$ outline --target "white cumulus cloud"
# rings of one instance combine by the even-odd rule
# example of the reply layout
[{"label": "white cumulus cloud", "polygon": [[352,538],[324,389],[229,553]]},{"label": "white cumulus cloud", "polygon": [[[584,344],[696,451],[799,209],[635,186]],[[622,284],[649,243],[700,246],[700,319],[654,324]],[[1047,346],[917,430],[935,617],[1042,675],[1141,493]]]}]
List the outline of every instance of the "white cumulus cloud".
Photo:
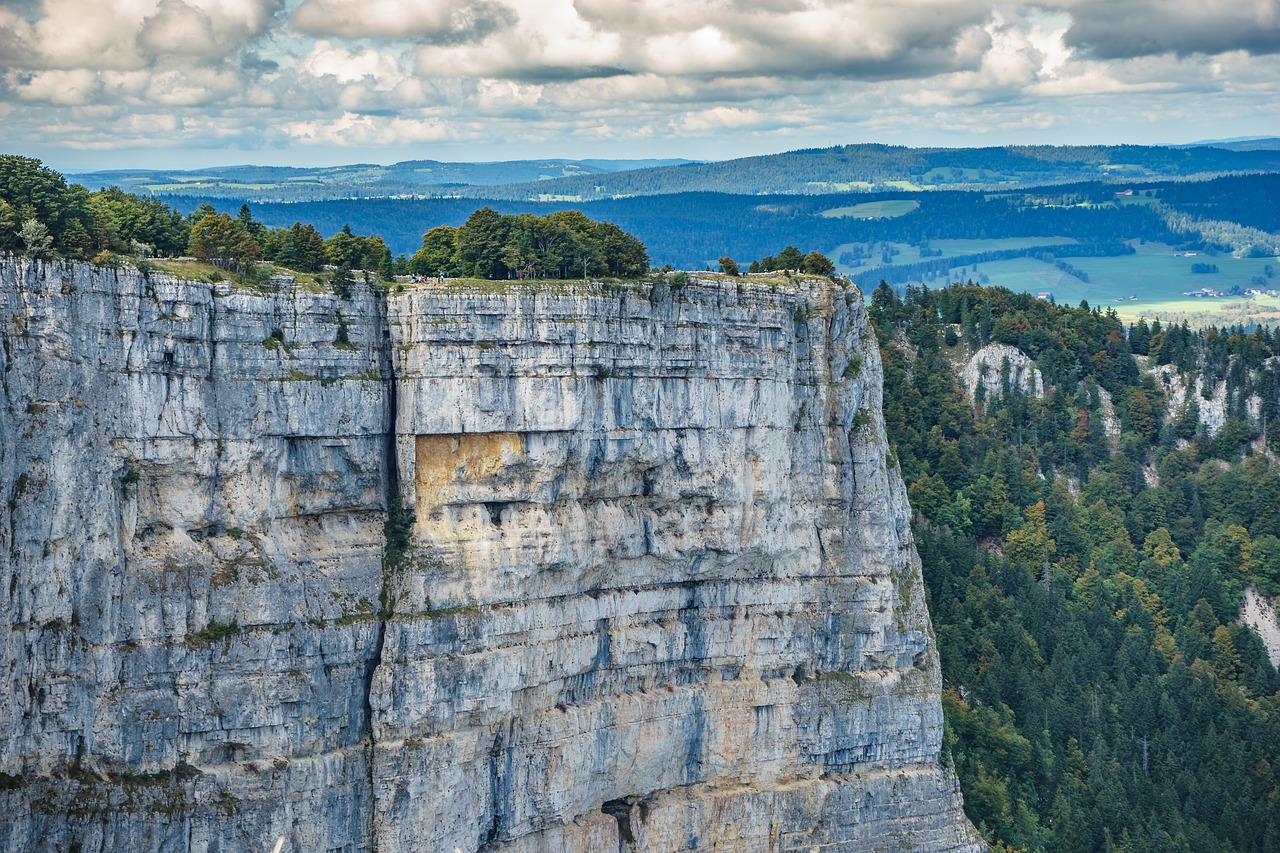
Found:
[{"label": "white cumulus cloud", "polygon": [[354,39],[371,37],[414,38],[426,41],[450,43],[481,39],[515,23],[515,11],[497,0],[360,0],[305,0],[292,14],[293,24],[302,32],[311,35]]},{"label": "white cumulus cloud", "polygon": [[1128,120],[1149,136],[1161,125],[1165,139],[1202,135],[1185,123],[1201,115],[1222,136],[1273,131],[1280,116],[1280,0],[1039,0],[996,3],[992,0],[111,0],[0,0],[0,111],[13,146],[212,145],[404,146],[457,144],[464,155],[482,156],[476,146],[503,145],[516,157],[525,143],[636,140],[649,153],[682,154],[688,140],[753,140],[753,149],[878,139],[912,142],[1059,132],[1118,135]]}]

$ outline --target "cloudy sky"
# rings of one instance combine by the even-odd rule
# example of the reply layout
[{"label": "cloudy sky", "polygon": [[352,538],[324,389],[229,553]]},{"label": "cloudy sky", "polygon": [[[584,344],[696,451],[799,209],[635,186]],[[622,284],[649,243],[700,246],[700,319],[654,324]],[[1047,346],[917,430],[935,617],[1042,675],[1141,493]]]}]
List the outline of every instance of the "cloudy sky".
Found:
[{"label": "cloudy sky", "polygon": [[979,0],[105,0],[0,0],[0,151],[41,157],[56,168],[185,167],[237,163],[313,165],[410,159],[490,160],[535,157],[683,157],[713,159],[854,142],[955,146],[1018,143],[1148,143],[1280,134],[1280,0],[1049,0],[1033,4]]}]

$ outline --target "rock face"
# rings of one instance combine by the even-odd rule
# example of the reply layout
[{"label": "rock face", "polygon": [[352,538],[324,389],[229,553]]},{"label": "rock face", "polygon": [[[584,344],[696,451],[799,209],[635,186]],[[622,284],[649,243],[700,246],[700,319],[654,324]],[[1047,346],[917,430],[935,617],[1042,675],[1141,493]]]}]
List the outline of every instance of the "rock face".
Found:
[{"label": "rock face", "polygon": [[[1163,387],[1166,399],[1166,419],[1176,419],[1187,405],[1194,406],[1200,422],[1209,436],[1215,436],[1227,420],[1228,404],[1225,380],[1217,381],[1209,391],[1210,396],[1204,397],[1203,377],[1198,377],[1189,383],[1183,379],[1174,365],[1152,365],[1152,358],[1139,357],[1139,364],[1145,371],[1153,374]],[[1245,411],[1249,419],[1256,423],[1261,415],[1261,397],[1252,393],[1245,401]],[[1275,359],[1268,360],[1268,365],[1274,365]]]},{"label": "rock face", "polygon": [[954,775],[940,764],[939,674],[901,479],[886,463],[878,353],[856,295],[815,279],[787,289],[696,281],[674,294],[664,287],[412,291],[387,297],[361,284],[342,297],[294,287],[260,293],[116,270],[0,261],[0,485],[9,509],[0,527],[0,589],[11,624],[4,638],[0,741],[1,850],[156,850],[531,851],[975,851],[983,848],[962,815]]},{"label": "rock face", "polygon": [[1245,589],[1238,622],[1251,627],[1263,642],[1273,666],[1280,666],[1280,624],[1277,619],[1274,601],[1265,597],[1252,585]]},{"label": "rock face", "polygon": [[1016,387],[1029,396],[1044,397],[1044,386],[1041,372],[1030,357],[1017,348],[1006,344],[992,343],[978,350],[969,360],[961,373],[961,380],[971,397],[976,397],[979,387],[983,387],[983,392],[989,399],[995,399],[1005,394],[1005,387]]}]

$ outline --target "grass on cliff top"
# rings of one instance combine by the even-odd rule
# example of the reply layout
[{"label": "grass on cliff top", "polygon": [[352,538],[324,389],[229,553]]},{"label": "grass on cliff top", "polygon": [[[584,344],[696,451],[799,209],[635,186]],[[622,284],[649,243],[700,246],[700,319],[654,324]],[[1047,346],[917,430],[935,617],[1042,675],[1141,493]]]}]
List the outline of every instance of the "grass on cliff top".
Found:
[{"label": "grass on cliff top", "polygon": [[397,283],[408,289],[450,293],[504,294],[509,293],[544,293],[561,295],[585,292],[591,293],[598,292],[609,284],[620,286],[635,285],[635,281],[593,279],[586,281],[579,279],[554,279],[498,280],[464,277],[446,279],[442,282],[430,281],[415,283]]},{"label": "grass on cliff top", "polygon": [[[709,271],[651,273],[641,279],[621,279],[615,278],[496,280],[468,277],[448,278],[443,281],[410,282],[401,280],[375,283],[397,294],[412,291],[498,295],[512,293],[537,293],[556,295],[615,293],[629,289],[634,290],[664,284],[674,290],[693,284],[743,285],[751,284],[794,289],[818,281],[828,281],[826,277],[802,273],[775,272],[736,276]],[[227,283],[237,289],[258,292],[276,292],[269,280],[272,275],[291,275],[296,286],[315,293],[333,293],[335,273],[331,271],[315,273],[298,271],[269,262],[258,263],[251,275],[240,275],[206,262],[182,257],[146,260],[144,267],[182,280],[212,283]],[[362,284],[364,275],[357,273],[354,280]]]},{"label": "grass on cliff top", "polygon": [[705,271],[655,273],[639,279],[593,278],[588,280],[567,279],[494,280],[475,278],[449,278],[443,282],[431,281],[416,283],[396,282],[396,292],[402,292],[402,288],[435,292],[495,294],[518,293],[540,293],[563,295],[583,293],[595,294],[647,287],[663,284],[676,291],[685,286],[710,283],[726,285],[736,285],[746,283],[792,287],[809,280],[826,280],[822,277],[805,274],[788,275],[782,272],[735,277],[724,273]]},{"label": "grass on cliff top", "polygon": [[182,280],[210,282],[229,281],[232,277],[227,272],[209,263],[193,260],[188,260],[166,258],[147,260],[146,264],[151,270],[169,275]]},{"label": "grass on cliff top", "polygon": [[171,275],[178,279],[211,283],[226,282],[237,288],[261,292],[274,290],[269,283],[269,277],[275,275],[287,275],[293,277],[295,285],[316,293],[333,291],[332,280],[335,274],[331,272],[312,273],[294,270],[271,262],[263,262],[255,265],[256,273],[250,276],[243,276],[203,261],[181,258],[149,259],[146,264],[150,269]]}]

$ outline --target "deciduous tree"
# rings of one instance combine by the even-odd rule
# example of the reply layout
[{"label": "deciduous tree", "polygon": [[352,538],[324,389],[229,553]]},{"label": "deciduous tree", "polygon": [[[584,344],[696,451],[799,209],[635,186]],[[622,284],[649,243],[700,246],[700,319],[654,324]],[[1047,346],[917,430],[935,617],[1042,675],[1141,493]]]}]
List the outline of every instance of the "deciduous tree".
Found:
[{"label": "deciduous tree", "polygon": [[226,269],[242,270],[248,264],[260,257],[261,247],[245,230],[243,226],[224,213],[207,214],[192,226],[189,251],[196,257]]}]

